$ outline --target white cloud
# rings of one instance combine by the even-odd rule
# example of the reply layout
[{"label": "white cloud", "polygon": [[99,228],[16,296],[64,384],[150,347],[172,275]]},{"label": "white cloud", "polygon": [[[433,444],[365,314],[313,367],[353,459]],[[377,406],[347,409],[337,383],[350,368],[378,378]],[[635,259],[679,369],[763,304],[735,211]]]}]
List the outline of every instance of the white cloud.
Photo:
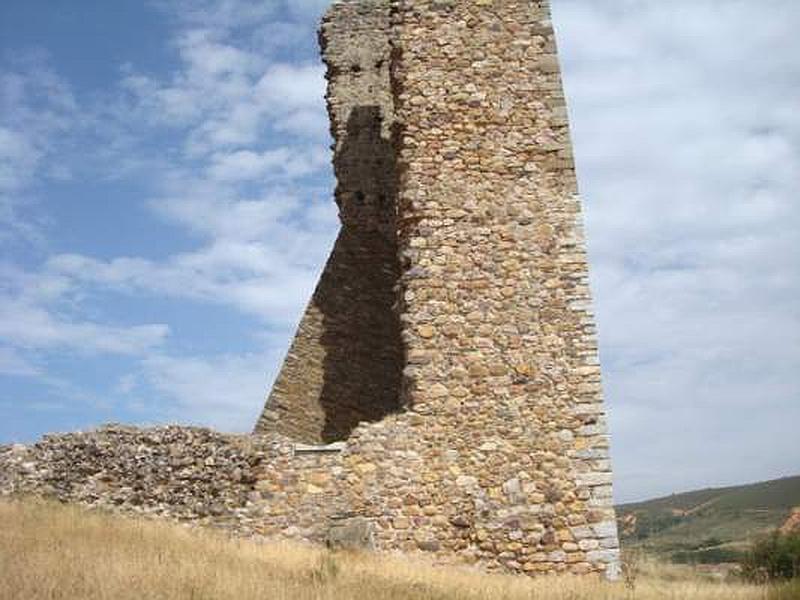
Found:
[{"label": "white cloud", "polygon": [[77,103],[68,85],[50,69],[43,57],[35,55],[0,61],[0,242],[20,238],[30,241],[41,241],[40,222],[29,213],[35,197],[27,189],[49,177],[61,179],[70,174],[67,166],[56,162],[43,169],[44,161],[56,154],[61,137],[80,123]]},{"label": "white cloud", "polygon": [[98,323],[81,315],[81,290],[74,279],[66,275],[52,272],[30,273],[0,262],[0,341],[13,351],[48,350],[67,350],[83,354],[107,353],[125,355],[137,355],[146,353],[161,345],[169,334],[169,327],[164,324],[149,324],[126,326]]},{"label": "white cloud", "polygon": [[[106,129],[114,142],[104,157],[111,158],[118,176],[149,165],[157,195],[149,202],[155,214],[204,237],[197,249],[157,259],[126,256],[105,260],[70,254],[51,256],[25,286],[60,283],[69,290],[56,290],[53,299],[26,298],[17,302],[31,328],[23,329],[8,321],[3,332],[18,345],[53,347],[81,342],[98,350],[120,352],[155,344],[167,332],[148,326],[115,328],[83,321],[56,309],[62,293],[90,295],[103,289],[224,304],[283,329],[293,322],[312,288],[317,271],[327,255],[336,226],[335,207],[331,201],[309,203],[308,194],[319,194],[300,179],[329,168],[330,152],[325,146],[322,67],[318,65],[272,62],[250,42],[258,42],[264,20],[277,5],[222,1],[194,3],[176,12],[180,23],[171,41],[179,56],[179,67],[165,79],[157,79],[124,66],[120,89],[124,96],[82,117]],[[157,157],[131,155],[144,150],[131,140],[171,132],[184,153],[165,150]],[[40,169],[40,154],[25,151],[28,162]],[[270,132],[282,132],[280,145],[271,144]],[[253,38],[242,35],[241,27],[255,27]],[[288,133],[307,138],[296,144]],[[13,145],[18,156],[25,148]],[[171,13],[176,5],[163,7]],[[290,182],[295,191],[285,191]],[[31,184],[28,178],[19,187]]]},{"label": "white cloud", "polygon": [[280,112],[288,112],[298,108],[319,107],[325,90],[324,67],[320,64],[304,64],[300,65],[286,64],[274,64],[269,67],[257,83],[255,91],[257,99],[267,107],[280,107]]},{"label": "white cloud", "polygon": [[322,111],[315,109],[297,109],[275,124],[276,131],[292,133],[311,138],[322,139],[329,135],[329,123],[327,117]]},{"label": "white cloud", "polygon": [[136,390],[138,383],[137,376],[131,373],[128,373],[119,378],[116,385],[114,387],[115,392],[126,397]]},{"label": "white cloud", "polygon": [[286,132],[308,138],[325,139],[326,132],[318,115],[324,114],[324,68],[319,64],[270,63],[256,51],[238,48],[229,32],[206,28],[189,29],[180,35],[177,42],[182,67],[167,81],[162,82],[138,73],[130,73],[123,79],[123,87],[132,97],[132,106],[126,106],[125,111],[132,110],[144,121],[154,126],[167,126],[188,128],[184,149],[189,156],[198,157],[211,153],[267,143],[275,138],[270,132]]},{"label": "white cloud", "polygon": [[293,323],[313,288],[318,266],[303,250],[303,239],[287,240],[287,246],[282,249],[256,242],[243,242],[220,240],[198,251],[174,256],[161,263],[137,258],[118,258],[106,262],[79,255],[62,255],[51,258],[48,265],[51,270],[73,278],[76,282],[131,293],[170,297],[203,302],[227,305],[282,329]]},{"label": "white cloud", "polygon": [[316,21],[325,9],[331,4],[331,0],[285,0],[285,4],[290,13],[297,18]]},{"label": "white cloud", "polygon": [[280,356],[273,354],[228,355],[199,357],[179,357],[160,355],[147,358],[143,364],[144,378],[159,391],[174,402],[170,412],[185,422],[209,425],[228,431],[251,431],[260,410],[260,401],[264,396],[275,364]]},{"label": "white cloud", "polygon": [[236,84],[257,70],[264,62],[255,55],[229,44],[218,41],[214,32],[206,29],[190,29],[179,38],[178,45],[183,60],[188,67],[188,71],[181,79],[188,81],[203,82],[211,80],[216,81],[227,81],[230,86],[222,89],[223,98],[231,91],[236,95],[239,91]]},{"label": "white cloud", "polygon": [[[133,256],[102,260],[83,255],[67,254],[52,256],[47,262],[45,271],[53,281],[68,281],[75,285],[130,293],[172,297],[201,302],[227,305],[283,331],[291,326],[304,306],[333,243],[337,222],[334,203],[326,199],[308,203],[290,192],[277,188],[260,197],[244,198],[236,189],[212,179],[178,177],[165,186],[166,196],[152,200],[150,204],[158,215],[203,237],[205,242],[194,250],[169,256],[157,261]],[[228,171],[215,173],[218,178],[247,179],[241,169],[233,177],[231,163],[220,162]]]},{"label": "white cloud", "polygon": [[213,26],[218,29],[225,30],[252,25],[256,25],[273,16],[281,5],[281,0],[153,0],[154,4],[161,7],[163,11],[174,16],[184,22],[191,25]]},{"label": "white cloud", "polygon": [[0,297],[0,339],[11,345],[28,349],[68,348],[80,353],[142,354],[162,344],[169,332],[169,326],[162,324],[155,324],[124,327],[103,325],[86,321],[73,321],[56,315],[44,308]]},{"label": "white cloud", "polygon": [[745,2],[651,2],[592,3],[585,0],[562,0],[554,5],[580,179],[587,215],[587,226],[618,483],[621,498],[786,474],[795,469],[800,447],[785,424],[800,417],[796,400],[800,391],[800,318],[795,303],[800,291],[800,213],[794,199],[800,176],[800,119],[788,108],[800,70],[792,59],[800,50],[793,26],[800,18],[800,6],[783,0],[768,2],[777,18],[755,17],[753,5]]},{"label": "white cloud", "polygon": [[36,149],[31,141],[21,132],[12,130],[4,127],[0,127],[0,190],[11,191],[21,188],[26,184],[41,156],[42,152]]},{"label": "white cloud", "polygon": [[305,148],[298,149],[287,147],[283,147],[262,152],[256,152],[249,150],[239,150],[232,152],[220,152],[212,155],[209,171],[210,178],[217,181],[228,182],[255,180],[262,179],[269,174],[282,175],[288,177],[298,177],[311,174],[327,166],[331,158],[330,153],[325,147]]},{"label": "white cloud", "polygon": [[[155,258],[128,256],[106,259],[67,253],[48,257],[38,269],[0,265],[0,339],[6,344],[0,352],[0,370],[7,374],[34,375],[66,400],[85,396],[80,389],[46,371],[49,359],[62,353],[125,355],[144,362],[116,382],[114,389],[131,404],[147,382],[163,395],[167,412],[224,428],[250,429],[278,356],[237,355],[182,357],[168,355],[166,345],[170,330],[167,324],[123,324],[98,320],[89,306],[103,291],[226,305],[278,330],[287,331],[306,302],[336,230],[335,205],[303,177],[316,176],[330,168],[321,65],[270,59],[271,52],[292,48],[292,31],[314,36],[312,23],[264,23],[280,6],[279,2],[201,1],[163,6],[178,18],[170,43],[177,53],[178,68],[162,79],[123,64],[119,89],[100,93],[90,104],[79,108],[66,84],[45,67],[2,74],[0,128],[0,192],[14,191],[14,199],[0,203],[0,221],[22,223],[15,213],[45,175],[61,181],[73,177],[70,161],[91,163],[92,175],[121,181],[135,175],[153,190],[148,203],[154,214],[201,237],[196,249]],[[255,323],[256,336],[268,347],[284,347],[286,340],[265,336]],[[44,367],[36,368],[26,357],[35,356]],[[80,148],[79,158],[68,154],[76,148]],[[157,156],[151,150],[156,139]]]},{"label": "white cloud", "polygon": [[35,365],[19,354],[19,352],[12,348],[4,347],[0,346],[0,374],[15,376],[36,376],[40,374],[40,370]]},{"label": "white cloud", "polygon": [[272,56],[284,49],[296,49],[300,40],[314,40],[314,34],[316,27],[316,23],[305,20],[301,21],[274,21],[270,20],[255,24],[255,28],[252,37],[252,43],[258,47],[265,56]]},{"label": "white cloud", "polygon": [[214,186],[209,184],[211,195],[207,197],[201,193],[189,198],[180,196],[162,198],[152,201],[153,208],[164,217],[211,238],[220,238],[245,242],[263,240],[269,234],[277,236],[283,222],[299,212],[304,206],[301,200],[290,192],[276,192],[263,199],[241,200],[231,200],[224,190],[214,195]]}]

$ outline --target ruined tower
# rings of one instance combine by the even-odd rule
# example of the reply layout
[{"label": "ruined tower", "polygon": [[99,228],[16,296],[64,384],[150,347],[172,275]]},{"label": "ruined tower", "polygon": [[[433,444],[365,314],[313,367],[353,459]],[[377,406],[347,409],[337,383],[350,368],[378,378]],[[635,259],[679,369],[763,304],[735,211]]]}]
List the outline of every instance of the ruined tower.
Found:
[{"label": "ruined tower", "polygon": [[396,228],[396,158],[390,135],[395,113],[390,83],[390,31],[389,2],[371,1],[336,3],[324,20],[320,30],[322,53],[327,66],[328,106],[334,140],[334,170],[337,181],[335,196],[342,226],[332,252],[300,324],[256,430],[280,432],[305,442],[327,442],[345,439],[359,422],[377,420],[399,408],[399,393],[403,363],[399,317],[395,306],[400,272]]},{"label": "ruined tower", "polygon": [[334,3],[323,21],[320,38],[328,73],[328,104],[335,144],[336,197],[342,223],[340,234],[255,431],[313,444],[346,440],[346,450],[319,469],[339,468],[313,490],[374,522],[379,547],[422,550],[526,572],[616,570],[618,546],[611,492],[611,470],[578,194],[554,35],[546,0],[354,0]]}]

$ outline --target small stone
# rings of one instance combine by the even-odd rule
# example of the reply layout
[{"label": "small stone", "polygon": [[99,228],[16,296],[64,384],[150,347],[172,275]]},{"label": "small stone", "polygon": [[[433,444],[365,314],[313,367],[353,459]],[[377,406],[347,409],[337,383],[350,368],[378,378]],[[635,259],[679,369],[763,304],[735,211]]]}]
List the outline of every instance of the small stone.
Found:
[{"label": "small stone", "polygon": [[617,538],[617,526],[615,521],[610,520],[592,525],[591,527],[595,535],[599,538]]},{"label": "small stone", "polygon": [[586,553],[586,561],[592,562],[613,563],[619,559],[619,550],[594,550]]},{"label": "small stone", "polygon": [[327,485],[330,480],[330,475],[327,473],[318,471],[311,473],[308,477],[308,481],[318,486],[323,486]]},{"label": "small stone", "polygon": [[499,363],[494,363],[489,366],[489,373],[493,376],[502,376],[507,374],[508,370],[505,364]]},{"label": "small stone", "polygon": [[518,504],[525,501],[525,494],[523,494],[521,484],[519,478],[512,478],[505,482],[502,487],[503,491],[511,504]]},{"label": "small stone", "polygon": [[562,544],[562,549],[566,552],[576,552],[579,550],[579,546],[573,542],[566,542]]},{"label": "small stone", "polygon": [[567,556],[565,552],[561,550],[557,550],[552,552],[548,554],[548,560],[552,562],[566,562]]},{"label": "small stone", "polygon": [[483,365],[479,363],[475,363],[470,365],[468,369],[469,375],[475,377],[485,377],[489,375],[489,370]]},{"label": "small stone", "polygon": [[437,540],[433,539],[426,539],[428,540],[417,541],[417,545],[420,550],[430,552],[437,552],[440,548],[440,544]]},{"label": "small stone", "polygon": [[599,542],[594,539],[583,539],[578,542],[579,550],[586,551],[593,550],[599,548]]},{"label": "small stone", "polygon": [[375,545],[374,542],[374,526],[369,520],[363,517],[356,517],[335,522],[331,525],[325,538],[325,542],[328,547],[334,549],[362,549],[373,550]]},{"label": "small stone", "polygon": [[371,463],[360,463],[355,466],[356,470],[363,475],[368,474],[374,472],[377,468],[375,464]]},{"label": "small stone", "polygon": [[460,487],[473,487],[477,486],[478,482],[477,478],[472,476],[460,475],[456,480],[456,484]]},{"label": "small stone", "polygon": [[569,429],[565,429],[558,432],[558,438],[563,442],[568,443],[574,440],[574,434]]},{"label": "small stone", "polygon": [[470,521],[463,515],[455,515],[450,518],[449,521],[453,526],[460,528],[468,528],[470,525]]},{"label": "small stone", "polygon": [[423,338],[428,339],[433,338],[436,332],[434,327],[430,325],[422,325],[417,328],[418,335]]},{"label": "small stone", "polygon": [[436,399],[446,397],[449,393],[448,389],[442,384],[438,383],[431,386],[428,392],[429,398]]}]

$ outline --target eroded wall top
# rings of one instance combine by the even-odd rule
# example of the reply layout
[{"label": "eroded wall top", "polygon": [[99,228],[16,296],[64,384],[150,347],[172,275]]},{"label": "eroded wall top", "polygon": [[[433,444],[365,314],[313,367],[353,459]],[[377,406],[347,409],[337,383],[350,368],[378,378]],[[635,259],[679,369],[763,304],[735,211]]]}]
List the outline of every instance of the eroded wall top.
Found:
[{"label": "eroded wall top", "polygon": [[390,46],[389,2],[346,2],[334,5],[324,18],[319,34],[328,80],[327,100],[334,143],[333,164],[337,182],[335,194],[342,226],[333,249],[256,428],[257,432],[280,432],[304,442],[325,442],[347,438],[358,423],[378,420],[400,409],[400,380],[403,361],[396,301],[399,270],[396,242],[396,191],[395,152],[390,138],[393,119],[393,102],[389,79]]}]

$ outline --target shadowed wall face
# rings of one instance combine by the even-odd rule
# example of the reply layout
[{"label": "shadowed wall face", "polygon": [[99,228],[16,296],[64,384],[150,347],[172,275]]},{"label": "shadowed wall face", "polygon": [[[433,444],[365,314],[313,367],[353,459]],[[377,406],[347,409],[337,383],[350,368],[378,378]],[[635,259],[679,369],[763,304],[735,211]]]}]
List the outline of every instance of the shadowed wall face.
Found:
[{"label": "shadowed wall face", "polygon": [[337,180],[336,198],[343,226],[256,428],[256,432],[279,432],[302,442],[317,443],[345,439],[359,422],[377,420],[399,409],[399,391],[403,361],[396,301],[399,272],[395,230],[396,198],[395,153],[389,140],[393,121],[392,97],[389,82],[389,2],[335,4],[321,25],[320,40],[328,72],[328,106],[335,143],[334,169]]}]

